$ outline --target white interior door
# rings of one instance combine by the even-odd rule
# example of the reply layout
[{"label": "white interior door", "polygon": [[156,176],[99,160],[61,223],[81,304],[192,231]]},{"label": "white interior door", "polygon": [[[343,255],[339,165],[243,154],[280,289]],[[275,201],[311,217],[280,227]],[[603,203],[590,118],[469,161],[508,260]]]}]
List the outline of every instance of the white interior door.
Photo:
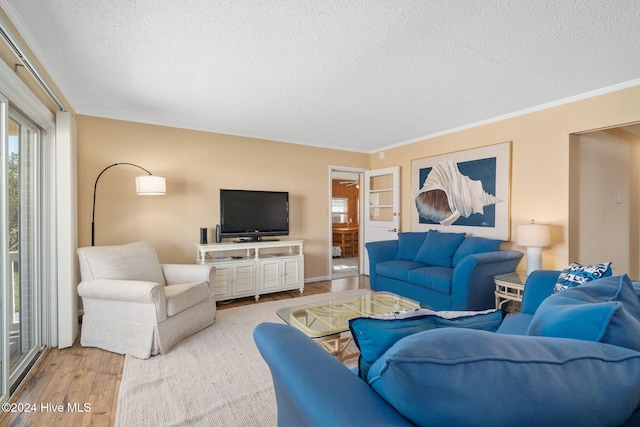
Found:
[{"label": "white interior door", "polygon": [[[363,239],[364,243],[376,241],[397,239],[397,234],[400,229],[400,166],[392,167],[364,172],[364,222]],[[368,254],[365,247],[364,256],[364,274],[369,274]]]}]

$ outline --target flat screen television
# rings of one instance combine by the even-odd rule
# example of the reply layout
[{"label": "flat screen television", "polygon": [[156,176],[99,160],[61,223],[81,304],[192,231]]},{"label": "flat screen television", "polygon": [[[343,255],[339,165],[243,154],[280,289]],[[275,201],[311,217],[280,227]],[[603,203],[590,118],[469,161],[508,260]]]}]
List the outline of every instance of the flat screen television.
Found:
[{"label": "flat screen television", "polygon": [[263,240],[263,236],[285,236],[289,234],[289,192],[275,191],[265,191],[220,189],[220,227],[221,237],[238,237],[250,240]]}]

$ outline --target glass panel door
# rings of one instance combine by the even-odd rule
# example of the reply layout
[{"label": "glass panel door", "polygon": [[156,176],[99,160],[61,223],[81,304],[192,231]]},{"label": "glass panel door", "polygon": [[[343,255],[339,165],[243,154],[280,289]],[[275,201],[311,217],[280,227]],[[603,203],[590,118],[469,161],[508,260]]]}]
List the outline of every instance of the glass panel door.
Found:
[{"label": "glass panel door", "polygon": [[[364,242],[397,239],[397,234],[400,228],[400,166],[368,171],[364,175],[365,193],[365,212]],[[365,274],[369,274],[368,254],[364,255],[364,270]]]},{"label": "glass panel door", "polygon": [[8,345],[9,377],[11,389],[16,386],[35,353],[40,349],[41,331],[39,326],[40,294],[37,277],[38,271],[37,245],[39,209],[38,202],[38,149],[40,130],[13,110],[9,110],[7,128],[5,176],[6,190],[5,194],[6,202],[1,205],[5,207],[6,229],[6,284],[7,288],[4,294],[8,299],[4,305],[6,312],[5,345]]}]

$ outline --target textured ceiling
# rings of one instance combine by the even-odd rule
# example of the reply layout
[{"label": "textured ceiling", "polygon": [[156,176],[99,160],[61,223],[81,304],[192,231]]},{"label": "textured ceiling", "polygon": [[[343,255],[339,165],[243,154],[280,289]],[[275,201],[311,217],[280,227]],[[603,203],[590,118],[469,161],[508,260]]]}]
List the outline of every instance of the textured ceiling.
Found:
[{"label": "textured ceiling", "polygon": [[640,3],[636,0],[484,0],[387,0],[269,0],[237,1],[225,0],[0,0],[0,3],[77,113],[81,114],[365,152],[371,152],[515,112],[527,110],[608,87],[640,83]]}]

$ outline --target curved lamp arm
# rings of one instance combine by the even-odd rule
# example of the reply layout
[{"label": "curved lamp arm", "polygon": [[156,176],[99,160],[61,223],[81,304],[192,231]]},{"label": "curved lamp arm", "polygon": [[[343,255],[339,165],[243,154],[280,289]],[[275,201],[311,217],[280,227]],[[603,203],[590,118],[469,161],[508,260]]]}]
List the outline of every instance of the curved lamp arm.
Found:
[{"label": "curved lamp arm", "polygon": [[[147,173],[148,176],[153,176],[153,174],[148,170],[138,165],[131,163],[123,162],[115,163],[108,166],[101,171],[97,177],[94,185],[93,198],[92,215],[91,238],[91,245],[94,246],[95,236],[95,212],[96,198],[97,188],[98,182],[101,176],[109,169],[116,166],[121,165],[127,165],[135,167],[142,170]],[[154,194],[164,194],[164,190],[153,193]]]}]

